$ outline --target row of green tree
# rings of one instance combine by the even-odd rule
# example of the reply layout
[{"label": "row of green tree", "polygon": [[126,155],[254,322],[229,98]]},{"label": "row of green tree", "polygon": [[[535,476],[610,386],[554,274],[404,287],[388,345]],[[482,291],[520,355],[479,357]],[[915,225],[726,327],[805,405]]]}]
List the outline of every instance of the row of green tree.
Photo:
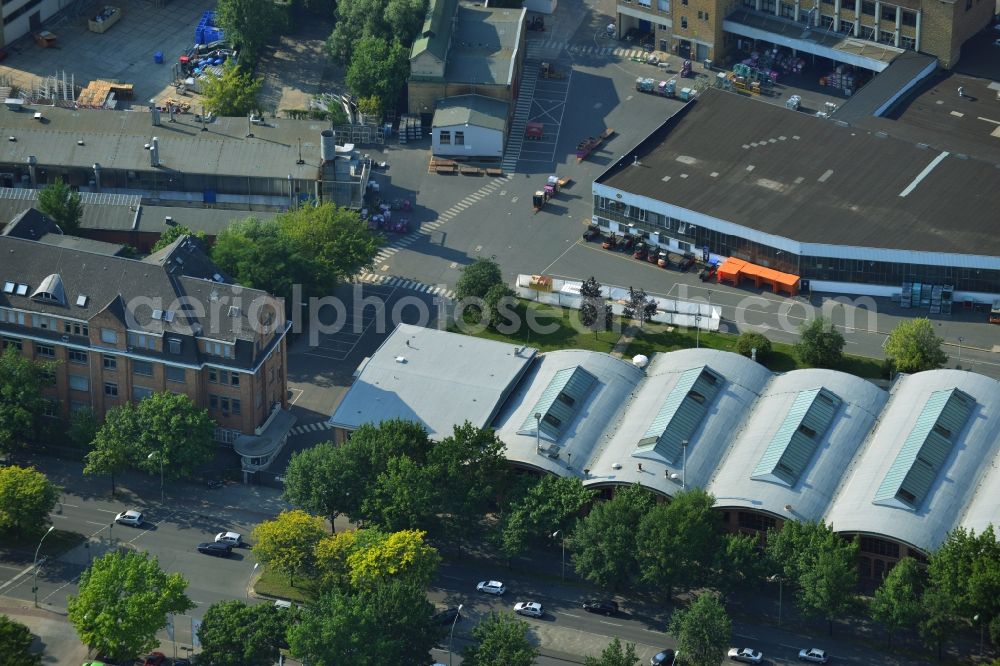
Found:
[{"label": "row of green tree", "polygon": [[[365,425],[340,447],[325,443],[294,455],[286,474],[286,498],[294,505],[333,519],[342,513],[355,522],[390,530],[417,529],[455,545],[476,537],[494,543],[509,557],[555,546],[554,533],[566,538],[576,574],[609,591],[645,590],[668,600],[677,592],[709,587],[727,595],[738,589],[762,585],[769,578],[788,588],[803,616],[828,621],[832,632],[833,621],[852,615],[866,615],[858,590],[858,542],[839,537],[827,524],[787,521],[783,529],[768,532],[764,549],[758,537],[727,532],[715,507],[715,498],[699,489],[684,491],[665,503],[639,485],[620,488],[609,501],[595,501],[594,491],[584,488],[579,479],[548,476],[537,479],[511,473],[503,462],[503,446],[492,432],[464,425],[437,445],[432,445],[420,424],[392,420],[379,426]],[[1000,589],[990,583],[992,575],[1000,581],[1000,551],[991,528],[975,538],[958,529],[929,559],[933,594],[946,596],[947,604],[935,604],[921,597],[920,609],[945,608],[948,621],[993,623],[1000,612],[1000,601],[987,604],[987,597]],[[932,573],[956,559],[965,563],[958,581],[976,581],[973,588],[948,587]],[[931,641],[936,620],[926,617],[924,637]],[[872,617],[889,628],[893,623],[872,608]],[[915,562],[905,560],[896,576],[902,576]],[[971,539],[978,546],[957,548]]]}]

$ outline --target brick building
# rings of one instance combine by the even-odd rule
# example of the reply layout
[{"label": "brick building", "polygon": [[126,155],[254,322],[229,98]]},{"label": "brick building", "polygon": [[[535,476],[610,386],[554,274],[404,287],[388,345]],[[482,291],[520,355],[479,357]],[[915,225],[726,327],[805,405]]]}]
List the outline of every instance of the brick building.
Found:
[{"label": "brick building", "polygon": [[896,55],[908,49],[937,57],[942,66],[949,69],[957,63],[962,44],[989,24],[996,7],[987,0],[899,0],[892,2],[877,0],[619,0],[617,6],[619,35],[624,36],[632,29],[653,35],[654,46],[659,50],[699,60],[710,59],[720,61],[735,50],[746,50],[749,43],[755,48],[768,45],[786,47],[798,53],[827,58],[836,63],[851,65],[878,72],[886,68]]},{"label": "brick building", "polygon": [[53,243],[48,233],[35,240],[16,237],[18,225],[9,224],[0,242],[0,346],[15,348],[29,358],[57,362],[54,387],[47,392],[53,403],[52,416],[67,418],[73,411],[89,407],[100,417],[109,409],[126,401],[139,401],[160,390],[186,394],[197,406],[206,408],[217,424],[216,438],[220,443],[234,445],[239,438],[271,443],[255,461],[244,459],[244,470],[264,467],[282,445],[293,420],[287,412],[286,334],[289,328],[281,299],[231,283],[187,236],[143,260],[129,259],[101,252],[93,240],[83,249]]}]

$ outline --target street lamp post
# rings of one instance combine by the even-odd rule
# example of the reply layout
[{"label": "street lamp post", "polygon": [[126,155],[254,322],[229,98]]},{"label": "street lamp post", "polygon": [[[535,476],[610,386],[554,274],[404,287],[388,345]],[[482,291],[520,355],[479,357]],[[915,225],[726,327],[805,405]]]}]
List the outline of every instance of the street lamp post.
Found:
[{"label": "street lamp post", "polygon": [[683,440],[682,443],[683,454],[682,467],[682,490],[686,490],[686,465],[687,449],[689,444],[689,440]]},{"label": "street lamp post", "polygon": [[537,412],[533,415],[536,421],[536,454],[540,453],[540,421],[542,417],[541,413]]},{"label": "street lamp post", "polygon": [[779,598],[778,621],[778,625],[780,628],[782,620],[783,582],[783,578],[777,574],[769,576],[767,580],[772,583],[776,581],[779,585]]},{"label": "street lamp post", "polygon": [[562,555],[561,578],[565,581],[565,538],[561,530],[558,530],[552,534],[552,538],[561,537]]},{"label": "street lamp post", "polygon": [[973,622],[978,622],[980,625],[980,645],[979,652],[981,658],[984,652],[984,623],[981,619],[981,615],[977,613],[973,618]]},{"label": "street lamp post", "polygon": [[455,626],[460,616],[463,605],[459,604],[455,617],[453,620],[452,625],[450,632],[449,643],[449,666],[453,665],[452,664],[452,655],[453,637]]},{"label": "street lamp post", "polygon": [[245,591],[246,593],[246,598],[249,600],[250,588],[252,581],[253,575],[258,568],[260,563],[256,562],[253,567],[248,578],[248,579]]},{"label": "street lamp post", "polygon": [[54,526],[52,524],[41,538],[35,552],[33,566],[34,571],[33,576],[33,585],[32,589],[34,597],[34,606],[38,608],[38,589],[37,584],[38,562],[38,558],[42,544],[47,536],[54,530]]},{"label": "street lamp post", "polygon": [[163,464],[163,458],[162,454],[158,455],[156,454],[160,452],[151,452],[147,457],[148,460],[158,459],[159,463],[160,473],[160,477],[161,505],[164,501],[164,487]]},{"label": "street lamp post", "polygon": [[961,368],[962,358],[962,350],[964,339],[963,337],[958,337],[959,345],[958,367]]},{"label": "street lamp post", "polygon": [[700,348],[700,327],[701,315],[699,314],[695,316],[696,324],[696,348]]}]

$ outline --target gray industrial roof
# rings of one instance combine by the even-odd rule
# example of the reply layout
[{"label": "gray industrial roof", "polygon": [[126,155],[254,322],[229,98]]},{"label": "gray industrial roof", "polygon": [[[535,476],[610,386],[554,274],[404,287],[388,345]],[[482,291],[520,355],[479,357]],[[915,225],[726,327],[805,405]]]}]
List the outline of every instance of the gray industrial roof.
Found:
[{"label": "gray industrial roof", "polygon": [[433,127],[437,128],[464,125],[471,125],[496,130],[501,132],[505,131],[508,108],[507,102],[479,95],[470,94],[451,97],[440,100],[437,104],[433,118]]},{"label": "gray industrial roof", "polygon": [[[606,354],[581,350],[515,354],[511,345],[427,329],[399,327],[367,363],[330,421],[348,429],[393,417],[422,421],[433,436],[442,437],[463,421],[493,426],[506,446],[506,457],[514,464],[583,479],[586,486],[638,483],[669,496],[681,490],[681,484],[705,488],[716,497],[716,505],[801,520],[825,520],[840,532],[884,535],[923,550],[932,550],[957,525],[981,530],[1000,521],[1000,437],[1000,382],[968,372],[938,369],[898,379],[891,394],[856,376],[830,370],[806,369],[775,375],[756,362],[733,353],[707,349],[689,349],[655,355],[645,370]],[[965,421],[949,411],[927,423],[928,399],[943,403],[942,394],[967,396],[972,407]],[[915,488],[923,498],[913,506],[876,498],[887,477],[896,478],[894,487]],[[917,434],[937,448],[926,451],[934,471],[909,474],[920,455],[905,452]],[[675,429],[689,442],[676,457]],[[665,437],[668,456],[646,441]],[[540,414],[544,431],[536,439],[534,413]],[[545,416],[557,417],[546,426]]]},{"label": "gray industrial roof", "polygon": [[997,164],[818,118],[715,89],[706,90],[595,180],[595,190],[601,185],[674,205],[718,220],[754,230],[804,243],[990,256],[1000,255],[1000,234],[983,220],[984,211],[1000,210],[1000,192]]},{"label": "gray industrial roof", "polygon": [[[845,373],[820,369],[806,369],[775,376],[769,383],[740,429],[726,457],[718,467],[706,488],[715,495],[720,506],[744,508],[811,521],[821,520],[828,510],[847,467],[868,435],[888,397],[887,393],[866,380]],[[768,455],[769,450],[801,396],[817,389],[823,389],[841,400],[826,431],[816,436],[816,447],[803,466],[801,474],[793,485],[779,479],[757,474],[757,468]],[[785,505],[792,507],[791,513],[785,510]]]},{"label": "gray industrial roof", "polygon": [[[983,528],[987,523],[1000,524],[1000,487],[995,486],[998,476],[991,474],[1000,462],[1000,382],[974,373],[956,370],[935,370],[904,377],[894,385],[887,407],[881,412],[876,429],[843,471],[843,482],[826,517],[837,531],[880,533],[925,550],[937,547],[951,530],[960,526]],[[925,495],[915,508],[900,502],[891,503],[877,500],[879,492],[888,477],[898,474],[898,461],[912,443],[912,432],[921,429],[929,404],[956,388],[974,401],[970,415],[959,430],[951,433],[952,442],[939,464],[926,463],[939,469],[929,479]]]},{"label": "gray industrial roof", "polygon": [[[607,437],[622,416],[622,409],[643,377],[643,370],[610,355],[580,350],[562,350],[541,354],[493,424],[502,440],[507,446],[506,456],[514,463],[563,475],[571,474],[582,476],[581,470],[593,468],[593,462],[607,444]],[[565,419],[556,433],[542,424],[548,434],[536,439],[533,429],[534,414],[547,412],[545,405],[556,398],[551,389],[574,375],[579,379],[593,378],[594,382],[571,407],[558,414]]]},{"label": "gray industrial roof", "polygon": [[331,425],[353,430],[363,424],[395,419],[413,420],[422,423],[432,437],[440,438],[451,434],[453,427],[467,420],[477,427],[488,425],[523,372],[527,369],[537,350],[446,332],[404,324],[399,324],[361,369],[360,373],[330,419]]},{"label": "gray industrial roof", "polygon": [[444,77],[449,83],[492,84],[511,85],[513,77],[513,64],[524,22],[525,9],[492,8],[464,5],[459,5],[455,20]]},{"label": "gray industrial roof", "polygon": [[[178,115],[172,124],[163,113],[160,126],[153,126],[149,112],[72,109],[44,106],[17,112],[0,106],[0,123],[6,136],[14,136],[14,141],[4,140],[0,146],[0,163],[24,165],[29,156],[36,156],[39,165],[57,165],[90,169],[96,162],[106,169],[151,171],[149,151],[143,147],[158,136],[160,167],[154,169],[164,173],[175,170],[180,172],[252,177],[316,179],[320,163],[320,132],[328,126],[320,121],[281,119],[269,119],[267,125],[253,125],[253,138],[247,138],[248,122],[246,118],[220,118],[208,124],[205,132],[190,114]],[[33,112],[43,113],[44,121],[34,120]],[[298,164],[300,140],[303,164]]]},{"label": "gray industrial roof", "polygon": [[[124,230],[132,228],[142,196],[81,192],[80,195],[83,206],[83,213],[80,223],[83,229],[117,229]],[[25,188],[0,188],[0,226],[12,219],[24,210],[36,206],[38,190]]]}]

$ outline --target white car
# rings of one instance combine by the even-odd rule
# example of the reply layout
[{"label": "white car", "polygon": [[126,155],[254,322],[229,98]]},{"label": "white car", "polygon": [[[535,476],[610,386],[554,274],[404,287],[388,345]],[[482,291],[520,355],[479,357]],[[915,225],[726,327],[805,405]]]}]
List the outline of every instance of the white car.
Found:
[{"label": "white car", "polygon": [[517,602],[514,607],[514,612],[517,614],[539,618],[545,615],[541,604],[537,602]]},{"label": "white car", "polygon": [[815,648],[810,648],[806,649],[801,649],[798,655],[798,659],[802,661],[825,664],[829,661],[829,657],[824,650]]},{"label": "white car", "polygon": [[748,663],[757,664],[761,663],[763,656],[761,652],[755,651],[751,648],[731,648],[728,652],[728,656],[730,660]]},{"label": "white car", "polygon": [[134,527],[140,527],[143,523],[143,515],[141,512],[134,510],[126,510],[116,515],[115,522],[121,524]]},{"label": "white car", "polygon": [[505,593],[506,589],[503,583],[499,581],[492,580],[490,581],[482,581],[477,584],[477,591],[489,594],[497,595],[499,596]]},{"label": "white car", "polygon": [[227,532],[221,532],[215,536],[215,542],[220,543],[224,543],[235,548],[242,546],[242,536],[238,533],[229,531]]}]

